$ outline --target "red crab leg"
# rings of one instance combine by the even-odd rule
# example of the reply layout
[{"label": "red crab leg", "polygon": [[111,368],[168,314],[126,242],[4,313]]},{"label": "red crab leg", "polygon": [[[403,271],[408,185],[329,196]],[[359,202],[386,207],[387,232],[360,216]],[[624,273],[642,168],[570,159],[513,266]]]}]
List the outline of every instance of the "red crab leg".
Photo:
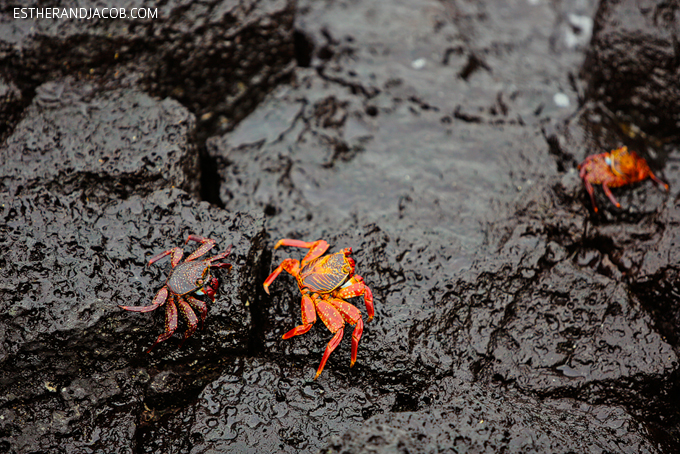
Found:
[{"label": "red crab leg", "polygon": [[168,295],[168,291],[166,287],[162,287],[155,296],[153,300],[151,305],[147,306],[125,306],[119,305],[119,307],[125,310],[137,312],[149,312],[154,310],[163,305],[166,301]]},{"label": "red crab leg", "polygon": [[345,322],[356,326],[353,332],[352,338],[351,362],[350,367],[353,367],[356,361],[358,349],[358,345],[363,332],[363,322],[360,311],[353,305],[341,299],[335,298],[333,299],[329,299],[328,302],[339,311]]},{"label": "red crab leg", "polygon": [[616,200],[611,190],[606,184],[607,183],[602,183],[602,187],[605,193],[612,203],[619,208],[621,207],[620,203]]},{"label": "red crab leg", "polygon": [[330,355],[339,344],[342,338],[343,334],[344,321],[342,316],[336,308],[328,302],[320,299],[314,301],[319,316],[328,329],[335,335],[328,344],[314,379],[316,380],[321,373]]},{"label": "red crab leg", "polygon": [[202,328],[208,312],[206,303],[192,296],[187,296],[187,303],[192,307],[198,311],[200,315],[201,327]]},{"label": "red crab leg", "polygon": [[163,258],[168,255],[171,255],[171,264],[173,268],[181,261],[183,254],[183,250],[178,247],[165,251],[153,257],[149,260],[148,265],[150,265]]},{"label": "red crab leg", "polygon": [[277,278],[280,273],[284,270],[296,277],[298,276],[299,272],[300,264],[297,260],[293,259],[285,259],[269,276],[265,281],[263,285],[266,292],[269,294],[269,287],[273,281]]},{"label": "red crab leg", "polygon": [[302,320],[302,324],[289,331],[283,335],[282,339],[288,339],[292,337],[306,333],[312,327],[316,320],[316,312],[314,304],[311,297],[305,293],[302,297],[302,312],[301,316]]},{"label": "red crab leg", "polygon": [[178,300],[179,308],[186,320],[188,325],[185,335],[179,347],[180,349],[182,346],[189,337],[191,337],[196,330],[198,325],[198,320],[195,314],[191,308],[189,304],[180,297]]},{"label": "red crab leg", "polygon": [[213,262],[220,260],[227,257],[230,253],[231,251],[232,245],[229,245],[225,251],[207,259],[207,260],[211,265],[211,267],[218,268],[222,268],[227,266],[231,267],[231,265],[229,264],[213,264]]},{"label": "red crab leg", "polygon": [[231,271],[232,265],[228,263],[221,263],[215,264],[211,263],[210,267],[213,268],[229,268]]},{"label": "red crab leg", "polygon": [[201,256],[205,254],[209,251],[215,246],[216,242],[215,240],[194,235],[189,235],[186,242],[193,241],[200,242],[201,244],[185,261],[187,262],[192,261]]},{"label": "red crab leg", "polygon": [[155,346],[159,343],[164,341],[171,337],[174,333],[177,327],[177,308],[174,302],[174,298],[171,296],[166,305],[165,324],[165,332],[158,337],[156,341],[146,353],[150,353]]},{"label": "red crab leg", "polygon": [[333,296],[341,299],[345,299],[363,295],[365,305],[367,310],[369,323],[373,319],[374,315],[373,295],[369,287],[365,285],[362,277],[356,275],[351,278],[349,282],[351,285],[339,289],[333,292]]},{"label": "red crab leg", "polygon": [[287,246],[305,248],[310,249],[301,262],[302,266],[323,255],[327,250],[329,246],[325,240],[318,240],[314,242],[305,242],[300,240],[288,239],[281,239],[275,244],[274,250],[281,246]]}]

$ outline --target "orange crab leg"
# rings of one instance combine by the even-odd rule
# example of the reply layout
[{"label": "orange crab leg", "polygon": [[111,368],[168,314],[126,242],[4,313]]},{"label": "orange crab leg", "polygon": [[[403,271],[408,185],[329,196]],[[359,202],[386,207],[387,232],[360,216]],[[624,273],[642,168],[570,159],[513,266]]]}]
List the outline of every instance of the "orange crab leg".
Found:
[{"label": "orange crab leg", "polygon": [[362,317],[357,322],[357,323],[352,335],[352,345],[351,362],[350,367],[353,367],[356,362],[359,342],[363,333],[364,326]]},{"label": "orange crab leg", "polygon": [[312,242],[305,242],[300,240],[288,239],[281,239],[275,244],[274,250],[281,246],[287,246],[305,248],[310,249],[301,262],[302,266],[319,257],[325,253],[329,247],[328,243],[324,240],[319,240]]},{"label": "orange crab leg", "polygon": [[177,308],[174,302],[174,298],[170,297],[169,301],[168,301],[166,306],[165,323],[165,332],[159,336],[155,342],[147,352],[149,354],[157,344],[166,340],[172,336],[176,330],[177,326]]},{"label": "orange crab leg", "polygon": [[340,328],[336,333],[334,337],[328,343],[320,364],[314,379],[315,381],[319,377],[330,355],[337,347],[341,341],[343,336],[343,328]]},{"label": "orange crab leg", "polygon": [[[621,207],[620,203],[617,201],[608,185],[604,182],[602,185],[603,190],[609,199],[617,208]],[[597,211],[597,209],[594,210]]]},{"label": "orange crab leg", "polygon": [[649,177],[656,183],[663,186],[667,192],[669,190],[669,186],[668,184],[657,177],[650,171],[649,172]]},{"label": "orange crab leg", "polygon": [[321,373],[330,355],[340,343],[343,335],[344,320],[340,312],[332,305],[328,302],[318,298],[315,303],[318,314],[322,321],[331,332],[336,334],[335,335],[328,344],[314,379],[316,380]]},{"label": "orange crab leg", "polygon": [[312,327],[316,320],[316,312],[314,304],[311,297],[305,293],[302,297],[302,310],[301,312],[302,324],[289,331],[283,335],[282,339],[288,339],[292,337],[306,333]]},{"label": "orange crab leg", "polygon": [[155,296],[153,300],[151,305],[147,306],[125,306],[119,305],[119,307],[125,310],[137,312],[149,312],[154,310],[163,305],[166,301],[168,294],[167,287],[162,287]]},{"label": "orange crab leg", "polygon": [[591,202],[595,213],[597,213],[598,209],[595,202],[594,193],[594,189],[591,183],[584,179],[584,184],[587,191],[591,199]]},{"label": "orange crab leg", "polygon": [[363,332],[363,322],[360,311],[353,305],[341,299],[335,298],[333,299],[329,299],[328,302],[339,311],[345,322],[356,326],[353,332],[352,338],[351,362],[350,367],[353,367],[356,361],[358,349],[358,345]]},{"label": "orange crab leg", "polygon": [[198,325],[198,320],[195,314],[188,303],[180,297],[178,300],[179,309],[187,321],[188,327],[185,333],[185,335],[179,347],[180,349],[182,346],[189,337],[191,337],[196,330]]},{"label": "orange crab leg", "polygon": [[175,247],[175,248],[165,251],[153,257],[149,260],[148,265],[150,265],[163,258],[168,255],[171,255],[171,264],[173,268],[181,261],[183,255],[183,251],[180,247]]},{"label": "orange crab leg", "polygon": [[280,273],[284,270],[292,275],[297,277],[299,274],[300,264],[297,260],[293,259],[285,259],[269,276],[265,281],[263,285],[265,290],[268,295],[269,293],[269,287],[273,281],[277,278]]},{"label": "orange crab leg", "polygon": [[195,235],[188,235],[186,242],[193,241],[199,242],[202,244],[184,261],[187,262],[192,261],[201,256],[205,254],[212,249],[215,245],[217,241],[210,239]]},{"label": "orange crab leg", "polygon": [[333,296],[341,299],[345,299],[363,295],[369,322],[373,319],[374,315],[373,295],[369,287],[365,285],[362,277],[355,275],[348,282],[350,285],[341,288],[333,292]]}]

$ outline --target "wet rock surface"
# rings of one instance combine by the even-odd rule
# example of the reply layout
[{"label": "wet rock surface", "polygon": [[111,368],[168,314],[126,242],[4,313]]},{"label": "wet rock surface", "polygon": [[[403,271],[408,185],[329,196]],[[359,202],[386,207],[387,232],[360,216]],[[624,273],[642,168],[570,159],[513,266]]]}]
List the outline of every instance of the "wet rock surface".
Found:
[{"label": "wet rock surface", "polygon": [[181,188],[193,194],[198,193],[200,171],[196,146],[190,138],[195,128],[195,118],[176,101],[169,99],[158,102],[142,92],[128,89],[105,91],[97,90],[94,84],[78,82],[71,78],[44,83],[37,88],[33,103],[24,111],[25,118],[17,126],[0,151],[0,166],[2,190],[16,197],[38,186],[66,194],[82,190],[85,196],[105,200],[111,196],[126,197],[136,192],[141,194],[169,186]]},{"label": "wet rock surface", "polygon": [[[326,452],[337,453],[371,452],[390,453],[394,452],[427,453],[449,450],[463,452],[572,452],[631,452],[649,453],[658,452],[657,447],[646,438],[646,428],[620,408],[600,405],[588,405],[569,399],[539,401],[530,397],[494,392],[463,381],[448,378],[425,391],[430,398],[446,402],[445,406],[434,404],[426,411],[391,412],[371,418],[363,427],[352,430],[332,442]],[[573,437],[574,427],[578,427],[579,436]]]},{"label": "wet rock surface", "polygon": [[[671,110],[646,123],[637,120],[664,106],[644,94],[664,89],[665,103],[679,103],[668,74],[652,82],[635,77],[622,50],[630,39],[636,53],[653,52],[673,37],[662,25],[675,23],[665,3],[519,2],[250,2],[165,4],[157,21],[23,22],[4,14],[0,28],[0,88],[11,101],[0,112],[9,122],[0,151],[0,391],[0,452],[89,452],[176,453],[241,452],[597,452],[676,452],[678,448],[678,281],[677,138],[665,134],[676,122]],[[352,246],[357,270],[373,291],[377,316],[365,326],[356,366],[350,369],[350,328],[317,381],[311,380],[331,335],[320,321],[305,335],[283,341],[281,335],[300,323],[300,293],[293,278],[284,272],[265,295],[261,282],[285,258],[301,259],[307,251],[291,247],[271,249],[278,239],[328,240],[332,252]],[[164,307],[150,313],[125,312],[118,305],[149,305],[170,271],[169,258],[148,267],[149,257],[181,245],[191,233],[218,240],[213,255],[233,243],[232,271],[216,270],[221,286],[204,325],[179,349],[186,325],[182,320],[175,336],[144,353],[164,329]],[[615,208],[596,186],[599,213],[594,214],[575,167],[587,156],[624,145],[639,152],[671,187],[670,194],[649,181],[614,190],[623,208]],[[81,53],[48,54],[85,30]],[[362,300],[350,300],[363,312]]]},{"label": "wet rock surface", "polygon": [[[27,10],[14,10],[19,5],[10,5],[0,8],[0,72],[29,94],[35,87],[59,74],[89,75],[109,85],[125,84],[136,80],[151,94],[163,97],[172,96],[195,114],[205,129],[221,129],[246,115],[266,93],[291,71],[293,56],[293,36],[294,0],[282,0],[263,2],[256,0],[213,0],[205,2],[169,1],[158,7],[148,7],[127,2],[109,8],[89,6],[78,10],[79,18],[65,19],[63,5],[58,7],[57,16],[50,7],[50,18],[41,20],[30,8],[45,7],[39,2],[26,2],[21,6]],[[107,17],[94,16],[95,10]]]},{"label": "wet rock surface", "polygon": [[[208,359],[247,351],[253,322],[249,307],[255,287],[253,275],[238,270],[261,268],[263,222],[246,214],[233,214],[212,208],[206,202],[197,202],[181,190],[160,190],[146,197],[132,196],[128,200],[102,205],[82,200],[82,194],[56,195],[43,190],[16,198],[2,206],[2,275],[4,284],[1,290],[3,308],[0,323],[3,340],[1,348],[3,395],[2,434],[16,452],[56,449],[54,437],[67,438],[75,450],[95,447],[118,439],[130,447],[139,413],[149,405],[178,406],[187,399],[186,393],[199,388],[214,365]],[[235,244],[230,260],[237,272],[216,271],[221,283],[217,302],[210,304],[205,329],[197,332],[180,350],[172,339],[160,345],[150,354],[144,353],[163,330],[164,307],[149,315],[122,311],[117,305],[148,305],[162,283],[170,265],[145,267],[150,255],[180,245],[189,233],[215,238],[220,248]],[[113,424],[100,441],[93,438],[102,417]],[[187,328],[181,321],[178,334]]]},{"label": "wet rock surface", "polygon": [[625,119],[630,119],[648,134],[663,135],[675,135],[680,121],[680,111],[675,102],[680,93],[680,84],[677,77],[676,50],[679,33],[678,27],[677,4],[655,1],[638,2],[627,0],[620,2],[601,2],[596,15],[597,30],[588,52],[583,74],[588,85],[589,97],[603,99],[610,109]]}]

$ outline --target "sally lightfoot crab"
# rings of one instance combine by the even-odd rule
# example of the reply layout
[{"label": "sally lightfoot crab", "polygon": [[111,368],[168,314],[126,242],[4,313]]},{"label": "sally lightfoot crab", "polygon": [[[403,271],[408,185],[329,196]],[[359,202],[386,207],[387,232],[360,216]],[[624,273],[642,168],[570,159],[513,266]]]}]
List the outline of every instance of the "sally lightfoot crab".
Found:
[{"label": "sally lightfoot crab", "polygon": [[362,313],[356,307],[349,303],[345,299],[363,295],[369,321],[374,317],[374,309],[372,292],[360,276],[355,274],[355,261],[351,258],[352,248],[346,248],[339,252],[323,256],[329,246],[325,240],[311,242],[289,239],[281,239],[275,246],[274,250],[281,246],[290,246],[310,249],[302,260],[286,259],[271,273],[264,283],[264,289],[268,293],[271,284],[284,269],[295,277],[302,295],[302,324],[284,334],[283,340],[308,332],[315,322],[317,313],[325,325],[334,335],[327,346],[314,379],[319,377],[330,355],[342,340],[345,322],[355,326],[352,336],[351,367],[356,363],[358,347],[363,331]]},{"label": "sally lightfoot crab", "polygon": [[165,304],[166,308],[165,319],[165,332],[158,337],[156,341],[147,352],[151,351],[157,344],[170,338],[176,330],[178,319],[177,305],[187,322],[188,328],[180,346],[194,333],[198,325],[198,320],[193,310],[199,311],[202,326],[207,314],[207,304],[194,296],[208,295],[213,302],[218,285],[218,280],[212,276],[210,270],[214,268],[231,268],[231,264],[214,262],[225,258],[230,254],[231,245],[223,252],[204,260],[195,260],[210,251],[216,244],[215,240],[190,234],[185,242],[194,241],[201,243],[199,247],[181,263],[184,251],[178,247],[165,251],[151,258],[147,264],[151,265],[170,254],[172,270],[165,284],[157,293],[150,306],[119,306],[123,309],[136,312],[150,312]]},{"label": "sally lightfoot crab", "polygon": [[634,152],[629,152],[625,146],[608,152],[589,156],[578,166],[580,177],[583,181],[591,200],[594,211],[599,212],[595,202],[593,184],[601,184],[604,192],[615,206],[620,207],[620,203],[614,197],[610,189],[642,181],[648,177],[668,190],[669,186],[654,175],[645,160]]}]

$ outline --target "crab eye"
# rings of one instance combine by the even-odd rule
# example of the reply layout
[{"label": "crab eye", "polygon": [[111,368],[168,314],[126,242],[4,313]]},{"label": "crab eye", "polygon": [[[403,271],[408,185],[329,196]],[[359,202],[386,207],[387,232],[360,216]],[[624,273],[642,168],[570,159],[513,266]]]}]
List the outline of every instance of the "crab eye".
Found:
[{"label": "crab eye", "polygon": [[201,286],[203,285],[204,281],[203,279],[199,279],[196,281],[196,285],[200,287]]}]

